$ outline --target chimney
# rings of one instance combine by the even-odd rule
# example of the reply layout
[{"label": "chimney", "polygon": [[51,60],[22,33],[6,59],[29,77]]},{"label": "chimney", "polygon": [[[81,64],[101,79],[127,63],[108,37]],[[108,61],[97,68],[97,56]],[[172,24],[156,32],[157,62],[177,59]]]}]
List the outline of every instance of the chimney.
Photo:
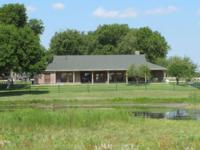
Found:
[{"label": "chimney", "polygon": [[140,51],[135,51],[135,55],[140,55]]}]

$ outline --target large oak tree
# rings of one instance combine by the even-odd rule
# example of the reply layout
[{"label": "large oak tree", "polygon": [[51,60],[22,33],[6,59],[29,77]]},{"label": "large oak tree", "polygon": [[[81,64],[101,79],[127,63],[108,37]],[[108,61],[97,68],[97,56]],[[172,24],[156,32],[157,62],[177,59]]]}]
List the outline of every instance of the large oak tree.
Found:
[{"label": "large oak tree", "polygon": [[7,4],[0,7],[0,73],[4,75],[11,75],[11,72],[20,73],[25,73],[31,75],[38,73],[44,70],[47,64],[47,59],[45,50],[40,43],[39,35],[43,32],[43,25],[41,21],[36,21],[36,20],[28,22],[27,20],[28,18],[26,12],[25,6],[20,4]]}]

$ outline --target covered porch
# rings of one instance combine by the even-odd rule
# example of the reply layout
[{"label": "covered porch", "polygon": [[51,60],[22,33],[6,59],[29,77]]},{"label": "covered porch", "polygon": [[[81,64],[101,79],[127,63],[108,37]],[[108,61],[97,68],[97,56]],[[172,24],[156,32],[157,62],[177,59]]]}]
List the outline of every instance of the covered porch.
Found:
[{"label": "covered porch", "polygon": [[[37,81],[38,84],[57,84],[61,83],[66,84],[81,84],[88,83],[92,84],[105,83],[109,84],[110,83],[124,83],[128,84],[129,80],[131,82],[135,81],[130,78],[128,78],[126,71],[120,71],[122,70],[117,71],[112,70],[108,71],[67,71],[51,72],[47,72],[39,76],[38,80]],[[165,71],[157,70],[152,70],[151,73],[151,81],[156,82],[160,82],[164,81],[166,75]]]},{"label": "covered porch", "polygon": [[128,82],[128,77],[126,77],[126,71],[74,71],[72,72],[57,72],[55,73],[56,83],[92,83],[90,84],[99,83],[119,83],[124,83]]}]

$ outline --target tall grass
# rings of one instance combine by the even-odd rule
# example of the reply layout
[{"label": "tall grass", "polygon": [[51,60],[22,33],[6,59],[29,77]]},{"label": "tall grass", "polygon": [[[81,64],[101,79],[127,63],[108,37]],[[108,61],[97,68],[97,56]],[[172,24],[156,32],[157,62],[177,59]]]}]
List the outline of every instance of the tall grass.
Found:
[{"label": "tall grass", "polygon": [[41,110],[31,109],[28,109],[24,110],[19,110],[11,112],[1,112],[0,115],[0,126],[23,127],[29,127],[46,126],[69,127],[91,127],[107,121],[126,121],[130,120],[131,116],[131,114],[127,111],[123,109],[76,109],[60,110],[56,111],[50,110]]},{"label": "tall grass", "polygon": [[133,117],[131,113],[127,110],[121,109],[74,109],[54,111],[50,110],[38,110],[28,109],[26,110],[20,110],[12,112],[0,112],[0,145],[0,149],[11,150],[42,150],[44,149],[53,150],[57,149],[62,150],[93,150],[97,149],[104,150],[106,146],[112,145],[112,149],[119,150],[125,149],[128,146],[133,149],[144,150],[148,149],[153,150],[171,150],[178,149],[182,150],[189,149],[200,149],[200,143],[199,141],[200,137],[199,122],[190,120],[191,121],[180,121],[158,120],[138,118]]}]

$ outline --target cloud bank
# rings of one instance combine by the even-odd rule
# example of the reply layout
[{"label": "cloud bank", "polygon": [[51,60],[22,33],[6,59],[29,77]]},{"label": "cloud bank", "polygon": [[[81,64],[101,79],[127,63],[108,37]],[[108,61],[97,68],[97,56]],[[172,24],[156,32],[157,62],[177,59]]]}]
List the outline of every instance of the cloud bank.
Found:
[{"label": "cloud bank", "polygon": [[138,16],[137,12],[133,9],[131,8],[126,9],[121,11],[117,10],[107,10],[102,7],[98,7],[93,13],[94,16],[101,18],[133,18]]},{"label": "cloud bank", "polygon": [[147,15],[164,15],[174,13],[178,11],[178,8],[175,6],[169,6],[167,7],[163,8],[165,7],[161,8],[157,8],[149,10],[148,10],[144,13]]},{"label": "cloud bank", "polygon": [[[157,8],[146,10],[141,11],[137,11],[132,8],[128,8],[123,10],[108,10],[102,7],[98,7],[94,10],[93,15],[94,16],[100,18],[134,18],[140,16],[148,16],[161,15],[165,15],[174,13],[178,11],[178,8],[175,6],[169,6],[167,7]],[[199,11],[199,16],[200,14],[200,9]]]}]

